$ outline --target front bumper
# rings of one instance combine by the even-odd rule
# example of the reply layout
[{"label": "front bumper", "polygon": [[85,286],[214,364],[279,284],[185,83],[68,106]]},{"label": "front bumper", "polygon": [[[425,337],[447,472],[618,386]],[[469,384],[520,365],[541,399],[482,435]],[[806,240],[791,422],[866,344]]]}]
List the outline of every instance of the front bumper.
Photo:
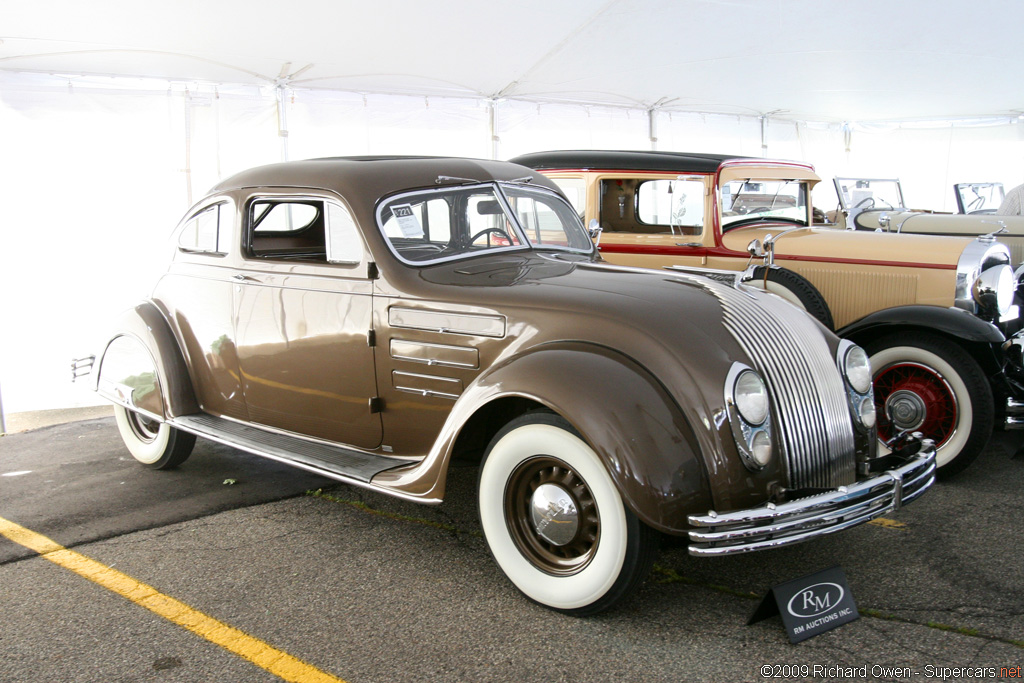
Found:
[{"label": "front bumper", "polygon": [[886,457],[887,470],[875,476],[835,490],[776,505],[771,503],[761,507],[719,514],[712,511],[705,515],[689,515],[688,522],[695,529],[689,532],[689,554],[699,556],[717,556],[743,553],[790,545],[855,526],[895,510],[917,498],[935,482],[935,449],[933,441],[923,439],[916,453],[905,457],[905,463],[893,467],[893,454]]}]

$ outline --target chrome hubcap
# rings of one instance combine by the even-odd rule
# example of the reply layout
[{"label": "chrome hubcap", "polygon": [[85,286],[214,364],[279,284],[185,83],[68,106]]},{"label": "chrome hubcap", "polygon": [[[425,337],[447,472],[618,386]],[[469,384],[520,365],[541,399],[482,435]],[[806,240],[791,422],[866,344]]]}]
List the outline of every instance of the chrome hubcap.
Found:
[{"label": "chrome hubcap", "polygon": [[571,542],[575,537],[579,528],[579,514],[572,496],[563,488],[555,484],[545,483],[538,487],[532,495],[530,505],[531,519],[537,534],[543,539],[556,546],[564,546]]},{"label": "chrome hubcap", "polygon": [[895,428],[899,431],[913,430],[921,426],[927,418],[927,408],[923,399],[916,393],[905,390],[900,390],[892,393],[887,399],[885,405],[886,414]]}]

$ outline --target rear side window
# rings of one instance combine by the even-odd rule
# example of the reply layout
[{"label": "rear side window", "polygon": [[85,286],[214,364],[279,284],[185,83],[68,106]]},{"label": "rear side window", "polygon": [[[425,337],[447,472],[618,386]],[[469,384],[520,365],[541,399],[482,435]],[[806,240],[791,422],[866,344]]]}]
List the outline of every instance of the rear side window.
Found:
[{"label": "rear side window", "polygon": [[188,220],[179,235],[178,242],[178,247],[183,251],[194,253],[224,254],[226,250],[226,238],[222,240],[220,233],[221,213],[227,214],[226,207],[222,204],[217,204],[201,211]]},{"label": "rear side window", "polygon": [[649,226],[664,226],[664,232],[675,234],[698,235],[702,233],[704,222],[704,180],[674,179],[658,179],[639,183],[636,195],[636,214],[640,223]]},{"label": "rear side window", "polygon": [[356,223],[349,211],[341,204],[310,197],[291,198],[262,198],[253,200],[249,205],[247,216],[248,254],[257,258],[322,263],[357,264],[362,260],[363,248]]}]

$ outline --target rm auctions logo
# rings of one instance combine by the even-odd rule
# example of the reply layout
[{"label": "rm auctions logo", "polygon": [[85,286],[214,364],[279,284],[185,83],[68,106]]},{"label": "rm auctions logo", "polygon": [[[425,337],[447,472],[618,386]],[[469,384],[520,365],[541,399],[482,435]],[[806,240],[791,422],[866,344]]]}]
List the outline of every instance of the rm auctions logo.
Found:
[{"label": "rm auctions logo", "polygon": [[843,599],[844,591],[842,587],[835,583],[825,582],[812,585],[800,590],[792,596],[787,605],[787,610],[791,615],[801,618],[808,618],[820,615],[835,607]]}]

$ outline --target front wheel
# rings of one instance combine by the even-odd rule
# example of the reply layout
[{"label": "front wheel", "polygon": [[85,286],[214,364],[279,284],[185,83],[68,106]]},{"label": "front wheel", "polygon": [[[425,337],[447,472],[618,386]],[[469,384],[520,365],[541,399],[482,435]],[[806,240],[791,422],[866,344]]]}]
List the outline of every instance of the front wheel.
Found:
[{"label": "front wheel", "polygon": [[114,411],[116,422],[121,436],[126,446],[136,460],[147,467],[155,469],[170,469],[183,463],[190,455],[195,443],[195,435],[179,430],[163,422],[148,417],[138,412],[116,405]]},{"label": "front wheel", "polygon": [[581,616],[607,610],[628,596],[650,571],[657,554],[658,535],[626,508],[616,487],[601,460],[562,417],[547,413],[532,413],[513,420],[493,438],[481,465],[478,486],[480,518],[485,538],[496,561],[515,586],[531,600],[560,612]]},{"label": "front wheel", "polygon": [[879,339],[866,345],[874,377],[874,392],[878,422],[878,435],[882,442],[903,431],[919,431],[937,443],[937,475],[947,477],[960,472],[974,460],[990,439],[994,423],[994,401],[991,389],[980,366],[962,347],[942,337],[925,333],[903,333]]}]

